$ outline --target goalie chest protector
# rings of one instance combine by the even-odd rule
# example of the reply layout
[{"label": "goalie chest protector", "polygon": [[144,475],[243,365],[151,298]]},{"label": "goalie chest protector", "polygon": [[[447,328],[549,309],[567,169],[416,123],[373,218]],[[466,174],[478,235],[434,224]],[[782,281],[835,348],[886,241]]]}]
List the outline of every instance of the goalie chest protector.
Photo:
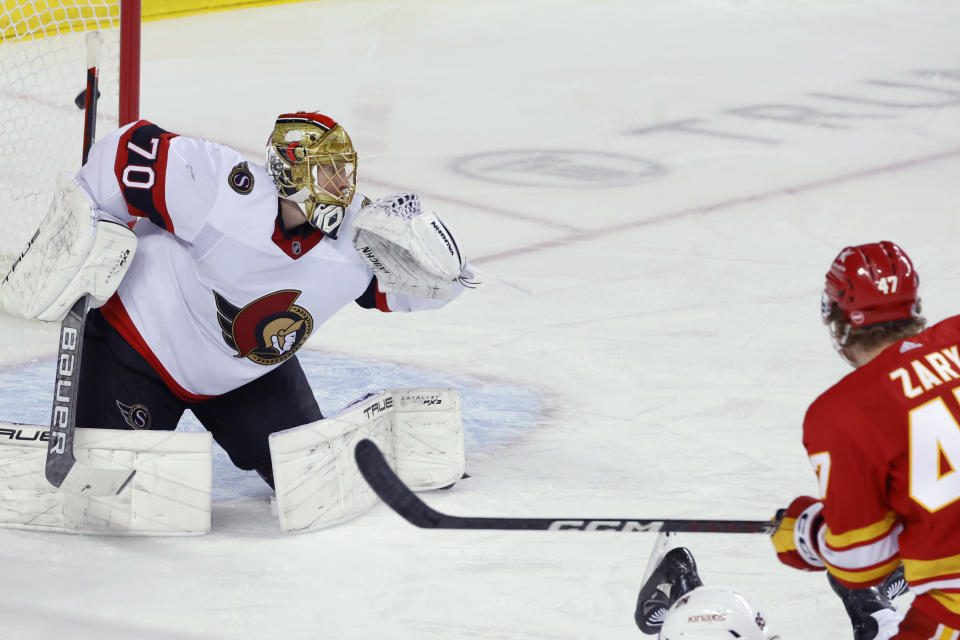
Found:
[{"label": "goalie chest protector", "polygon": [[337,239],[315,230],[303,236],[285,234],[279,227],[277,191],[263,167],[245,161],[237,151],[209,141],[175,136],[144,120],[115,131],[97,143],[77,177],[107,218],[126,223],[144,218],[134,228],[139,240],[138,252],[116,295],[102,308],[106,318],[154,367],[175,394],[186,400],[199,400],[227,392],[259,377],[292,356],[324,321],[368,290],[373,274],[352,247],[350,228],[363,199],[358,195],[347,209]]}]

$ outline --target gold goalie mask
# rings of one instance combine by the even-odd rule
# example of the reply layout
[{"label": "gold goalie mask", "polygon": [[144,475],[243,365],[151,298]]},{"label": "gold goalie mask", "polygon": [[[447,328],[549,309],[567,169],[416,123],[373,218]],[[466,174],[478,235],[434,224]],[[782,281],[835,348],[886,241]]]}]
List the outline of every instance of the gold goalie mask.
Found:
[{"label": "gold goalie mask", "polygon": [[333,119],[316,112],[298,112],[279,115],[266,148],[266,169],[274,181],[280,196],[295,202],[300,206],[309,223],[334,239],[344,217],[344,209],[351,201],[355,193],[357,157],[350,138],[344,129]]}]

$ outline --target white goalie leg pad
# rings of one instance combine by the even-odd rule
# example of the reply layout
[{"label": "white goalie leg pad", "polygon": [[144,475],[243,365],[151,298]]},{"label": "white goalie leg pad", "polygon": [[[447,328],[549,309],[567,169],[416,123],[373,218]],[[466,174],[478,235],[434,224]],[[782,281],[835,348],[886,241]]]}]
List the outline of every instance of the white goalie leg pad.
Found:
[{"label": "white goalie leg pad", "polygon": [[371,439],[383,450],[389,462],[392,456],[392,398],[387,392],[364,397],[347,407],[338,414],[316,422],[271,434],[269,440],[276,495],[276,504],[281,530],[295,532],[308,531],[328,527],[353,518],[365,512],[376,503],[377,498],[360,473],[353,456],[355,445],[363,438]]},{"label": "white goalie leg pad", "polygon": [[31,319],[59,322],[77,299],[90,293],[92,307],[101,306],[117,289],[133,258],[137,243],[136,235],[124,225],[104,220],[97,221],[94,205],[85,192],[68,176],[59,173],[50,208],[36,232],[0,284],[0,303],[5,312]]},{"label": "white goalie leg pad", "polygon": [[452,285],[460,276],[466,265],[466,260],[451,231],[435,213],[421,211],[418,194],[400,193],[377,201],[360,210],[354,222],[353,246],[376,275],[381,291],[448,300],[454,295]]},{"label": "white goalie leg pad", "polygon": [[197,535],[209,532],[211,520],[212,454],[210,434],[163,431],[136,431],[80,428],[76,430],[75,453],[78,461],[98,467],[137,470],[131,481],[117,496],[99,497],[58,489],[47,482],[44,472],[49,433],[48,427],[0,423],[0,526],[7,527],[76,533],[122,535]]},{"label": "white goalie leg pad", "polygon": [[427,490],[447,486],[461,478],[465,467],[463,433],[458,392],[450,389],[418,388],[395,390],[369,394],[350,404],[338,414],[313,423],[271,434],[269,438],[280,527],[285,531],[302,532],[325,528],[357,517],[379,501],[356,466],[353,449],[360,440],[366,438],[375,442],[403,480],[416,490]]},{"label": "white goalie leg pad", "polygon": [[453,389],[439,388],[414,388],[393,391],[395,413],[393,423],[393,454],[396,474],[414,491],[424,491],[446,487],[458,481],[465,473],[465,449],[459,392]]}]

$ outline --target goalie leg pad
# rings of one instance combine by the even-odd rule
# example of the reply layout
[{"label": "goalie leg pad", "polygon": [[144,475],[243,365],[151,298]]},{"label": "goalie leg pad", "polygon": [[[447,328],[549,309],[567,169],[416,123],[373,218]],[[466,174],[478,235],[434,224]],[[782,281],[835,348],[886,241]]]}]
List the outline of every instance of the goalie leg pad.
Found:
[{"label": "goalie leg pad", "polygon": [[285,531],[300,532],[329,527],[362,514],[375,504],[376,497],[364,481],[353,459],[353,449],[358,441],[367,437],[390,451],[392,410],[382,395],[372,397],[347,408],[338,414],[309,424],[270,434],[269,439],[277,512],[281,529]]},{"label": "goalie leg pad", "polygon": [[133,479],[117,496],[95,497],[55,488],[46,481],[44,471],[49,433],[47,427],[2,423],[0,427],[0,526],[62,532],[119,535],[194,535],[208,533],[211,521],[212,460],[210,434],[161,431],[138,431],[80,428],[76,430],[75,453],[78,461],[98,467],[136,469]]},{"label": "goalie leg pad", "polygon": [[136,235],[122,224],[96,220],[96,211],[88,196],[69,176],[59,174],[50,208],[33,237],[0,284],[0,302],[6,312],[30,319],[59,322],[77,299],[86,294],[91,294],[91,307],[101,306],[117,289],[133,258],[137,243]]},{"label": "goalie leg pad", "polygon": [[364,438],[373,440],[400,476],[415,490],[427,490],[447,486],[459,480],[465,468],[465,458],[459,396],[456,390],[436,388],[413,388],[369,394],[350,404],[338,414],[313,423],[271,434],[269,440],[276,492],[277,511],[282,530],[300,532],[324,528],[355,518],[377,503],[378,499],[363,478],[352,454],[357,443]]},{"label": "goalie leg pad", "polygon": [[414,388],[394,391],[395,413],[393,425],[395,472],[413,491],[423,491],[447,487],[460,479],[465,471],[465,450],[459,393],[453,389],[435,388]]}]

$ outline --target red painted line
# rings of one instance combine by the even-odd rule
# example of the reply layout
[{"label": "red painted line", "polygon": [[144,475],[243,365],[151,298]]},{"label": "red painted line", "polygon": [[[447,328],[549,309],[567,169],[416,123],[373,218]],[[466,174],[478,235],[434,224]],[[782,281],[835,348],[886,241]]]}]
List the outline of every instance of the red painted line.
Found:
[{"label": "red painted line", "polygon": [[470,260],[476,264],[485,264],[522,255],[568,246],[576,243],[590,241],[612,234],[671,221],[695,215],[730,209],[743,205],[766,201],[787,195],[792,195],[916,167],[960,156],[960,148],[949,151],[890,164],[866,169],[787,187],[714,202],[615,225],[578,232],[564,237],[479,256]]},{"label": "red painted line", "polygon": [[[442,194],[433,193],[422,190],[415,190],[427,200],[444,202],[509,219],[513,221],[521,220],[556,230],[574,233],[582,233],[581,229],[575,226],[566,224],[545,216],[541,217],[469,201]],[[411,186],[401,186],[390,182],[364,177],[359,180],[362,184],[369,184],[381,187],[391,192],[413,191]],[[247,157],[257,157],[259,153],[248,149],[241,149],[233,147]]]},{"label": "red painted line", "polygon": [[[520,220],[559,230],[580,233],[584,231],[577,226],[568,225],[551,218],[534,216],[510,210],[495,207],[485,204],[480,204],[440,194],[436,194],[423,191],[418,191],[425,199],[441,201],[507,218],[513,221]],[[411,187],[399,187],[391,183],[372,179],[363,179],[364,183],[372,184],[396,191],[410,191]]]},{"label": "red painted line", "polygon": [[[730,209],[743,205],[766,201],[784,196],[797,194],[925,165],[960,156],[960,148],[939,153],[872,168],[865,169],[819,180],[695,206],[642,219],[600,228],[582,229],[561,223],[547,217],[538,217],[424,191],[418,191],[428,199],[441,201],[507,218],[539,224],[552,229],[568,231],[569,235],[542,242],[531,244],[471,258],[471,263],[479,265],[537,252],[565,247],[573,244],[591,241],[608,235],[667,222],[695,215]],[[411,189],[382,181],[367,179],[364,182],[399,191]],[[246,150],[246,155],[255,155]]]}]

